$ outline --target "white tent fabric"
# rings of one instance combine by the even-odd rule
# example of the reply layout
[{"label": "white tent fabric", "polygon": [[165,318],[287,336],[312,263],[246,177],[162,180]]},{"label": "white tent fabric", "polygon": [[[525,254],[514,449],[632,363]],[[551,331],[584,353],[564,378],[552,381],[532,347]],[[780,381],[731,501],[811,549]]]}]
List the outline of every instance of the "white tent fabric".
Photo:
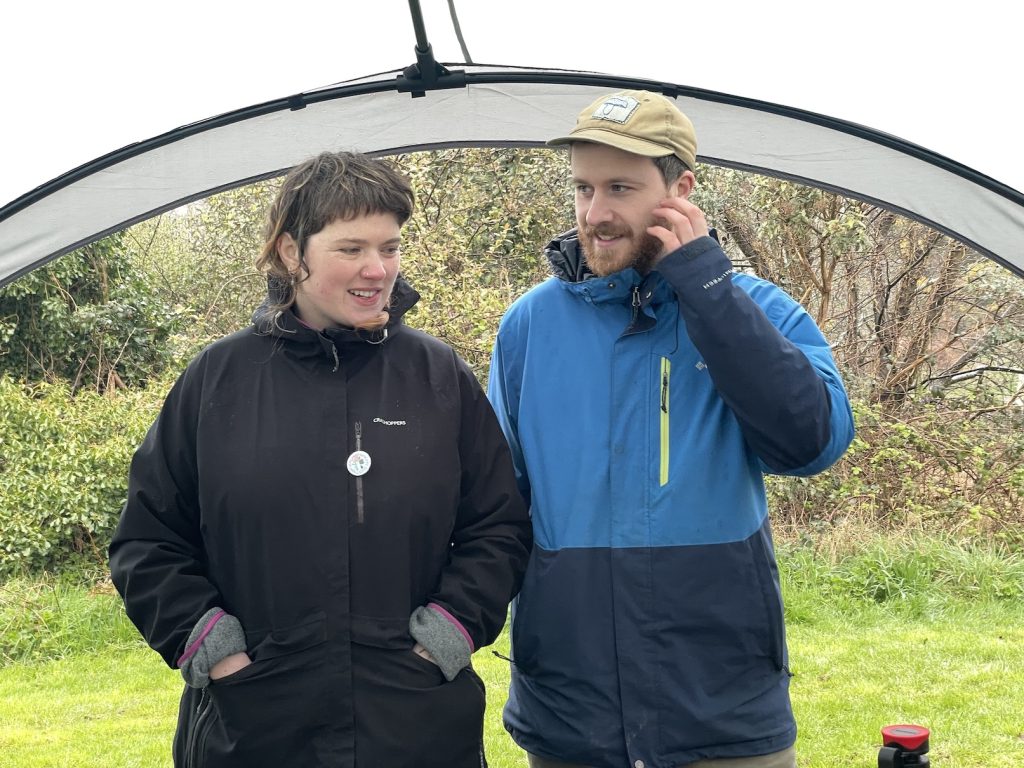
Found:
[{"label": "white tent fabric", "polygon": [[[284,96],[311,85],[410,63],[413,39],[406,1],[345,4],[320,0],[292,0],[286,14],[257,12],[245,3],[182,0],[148,14],[128,0],[99,0],[95,4],[29,4],[12,20],[0,57],[4,118],[0,146],[0,284],[108,232],[215,191],[277,173],[319,149],[351,148],[379,152],[468,144],[535,145],[566,129],[584,103],[624,82],[612,76],[575,77],[568,69],[584,68],[647,79],[653,89],[678,83],[679,103],[698,124],[701,160],[789,177],[879,203],[935,226],[1024,275],[1024,153],[1019,152],[1020,107],[1008,84],[1020,66],[1012,13],[995,0],[976,0],[968,10],[950,0],[900,3],[864,0],[853,7],[825,7],[815,0],[780,0],[771,4],[726,0],[699,7],[668,0],[637,0],[625,8],[531,0],[510,4],[457,2],[468,46],[478,59],[557,68],[467,67],[469,86],[415,98],[393,91],[396,71],[311,92],[305,109],[290,110]],[[431,42],[442,59],[456,50],[446,0],[421,0]],[[258,105],[168,131],[173,126],[249,102]]]},{"label": "white tent fabric", "polygon": [[[380,154],[461,145],[538,145],[571,125],[580,109],[601,94],[628,83],[620,79],[575,72],[463,66],[467,87],[429,91],[419,99],[393,89],[400,72],[391,72],[304,95],[305,106],[292,110],[286,100],[195,124],[96,161],[0,209],[0,284],[80,245],[139,220],[240,183],[275,175],[319,150],[344,148]],[[1024,195],[933,153],[866,128],[778,106],[680,87],[679,106],[692,118],[700,138],[699,160],[790,178],[879,204],[942,230],[1022,275],[1024,268]]]}]

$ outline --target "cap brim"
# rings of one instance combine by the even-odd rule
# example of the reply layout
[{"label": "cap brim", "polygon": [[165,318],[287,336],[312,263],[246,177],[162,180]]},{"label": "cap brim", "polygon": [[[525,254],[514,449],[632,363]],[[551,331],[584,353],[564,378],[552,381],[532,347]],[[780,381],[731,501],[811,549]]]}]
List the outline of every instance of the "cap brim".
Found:
[{"label": "cap brim", "polygon": [[560,137],[548,140],[544,143],[548,146],[561,146],[569,144],[576,139],[570,137]]},{"label": "cap brim", "polygon": [[612,131],[590,128],[572,132],[569,136],[554,138],[545,143],[549,146],[559,146],[577,142],[586,142],[604,144],[630,153],[648,157],[658,157],[675,154],[674,149],[631,136],[626,136]]}]

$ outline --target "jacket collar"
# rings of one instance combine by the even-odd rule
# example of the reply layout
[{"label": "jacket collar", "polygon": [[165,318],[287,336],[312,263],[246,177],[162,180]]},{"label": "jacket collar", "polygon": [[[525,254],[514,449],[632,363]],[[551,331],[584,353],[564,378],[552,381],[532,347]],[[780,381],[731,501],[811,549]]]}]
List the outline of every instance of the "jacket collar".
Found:
[{"label": "jacket collar", "polygon": [[[632,303],[638,299],[643,307],[675,299],[675,294],[656,269],[644,277],[631,267],[602,277],[594,275],[588,267],[579,239],[577,228],[556,237],[548,243],[544,251],[556,275],[567,289],[589,301],[596,303],[613,302],[623,302]],[[637,291],[634,297],[634,287]]]},{"label": "jacket collar", "polygon": [[391,318],[383,329],[369,330],[342,327],[330,328],[319,331],[303,324],[291,309],[280,311],[273,311],[271,306],[281,300],[282,292],[279,282],[273,278],[268,278],[268,295],[253,314],[252,321],[258,333],[271,336],[284,342],[297,351],[302,347],[308,352],[317,347],[337,364],[337,356],[373,345],[383,344],[401,330],[404,316],[420,298],[418,293],[401,275],[396,280],[388,310]]}]

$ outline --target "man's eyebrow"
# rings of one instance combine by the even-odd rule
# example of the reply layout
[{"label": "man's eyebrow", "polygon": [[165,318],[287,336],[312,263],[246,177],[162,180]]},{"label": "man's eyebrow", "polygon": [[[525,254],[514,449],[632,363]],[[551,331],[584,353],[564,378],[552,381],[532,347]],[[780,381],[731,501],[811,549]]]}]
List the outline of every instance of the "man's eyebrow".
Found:
[{"label": "man's eyebrow", "polygon": [[[630,177],[617,177],[615,178],[603,180],[603,183],[608,185],[621,184],[641,185],[645,183],[638,179]],[[572,176],[572,182],[575,183],[592,184],[592,182],[577,176]]]}]

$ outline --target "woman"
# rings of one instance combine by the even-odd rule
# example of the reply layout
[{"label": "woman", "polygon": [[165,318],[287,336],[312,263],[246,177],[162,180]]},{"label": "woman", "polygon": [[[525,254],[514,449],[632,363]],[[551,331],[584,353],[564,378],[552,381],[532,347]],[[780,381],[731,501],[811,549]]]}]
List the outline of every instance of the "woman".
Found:
[{"label": "woman", "polygon": [[356,766],[360,767],[483,766],[482,727],[485,689],[469,664],[471,651],[495,640],[522,578],[532,538],[503,435],[472,372],[448,346],[401,323],[419,296],[399,275],[401,227],[412,213],[413,194],[408,182],[383,161],[349,153],[324,153],[290,171],[269,211],[265,244],[258,263],[271,288],[251,327],[209,345],[184,371],[132,461],[127,501],[110,549],[111,573],[132,620],[152,647],[186,678],[173,750],[175,766]]}]

